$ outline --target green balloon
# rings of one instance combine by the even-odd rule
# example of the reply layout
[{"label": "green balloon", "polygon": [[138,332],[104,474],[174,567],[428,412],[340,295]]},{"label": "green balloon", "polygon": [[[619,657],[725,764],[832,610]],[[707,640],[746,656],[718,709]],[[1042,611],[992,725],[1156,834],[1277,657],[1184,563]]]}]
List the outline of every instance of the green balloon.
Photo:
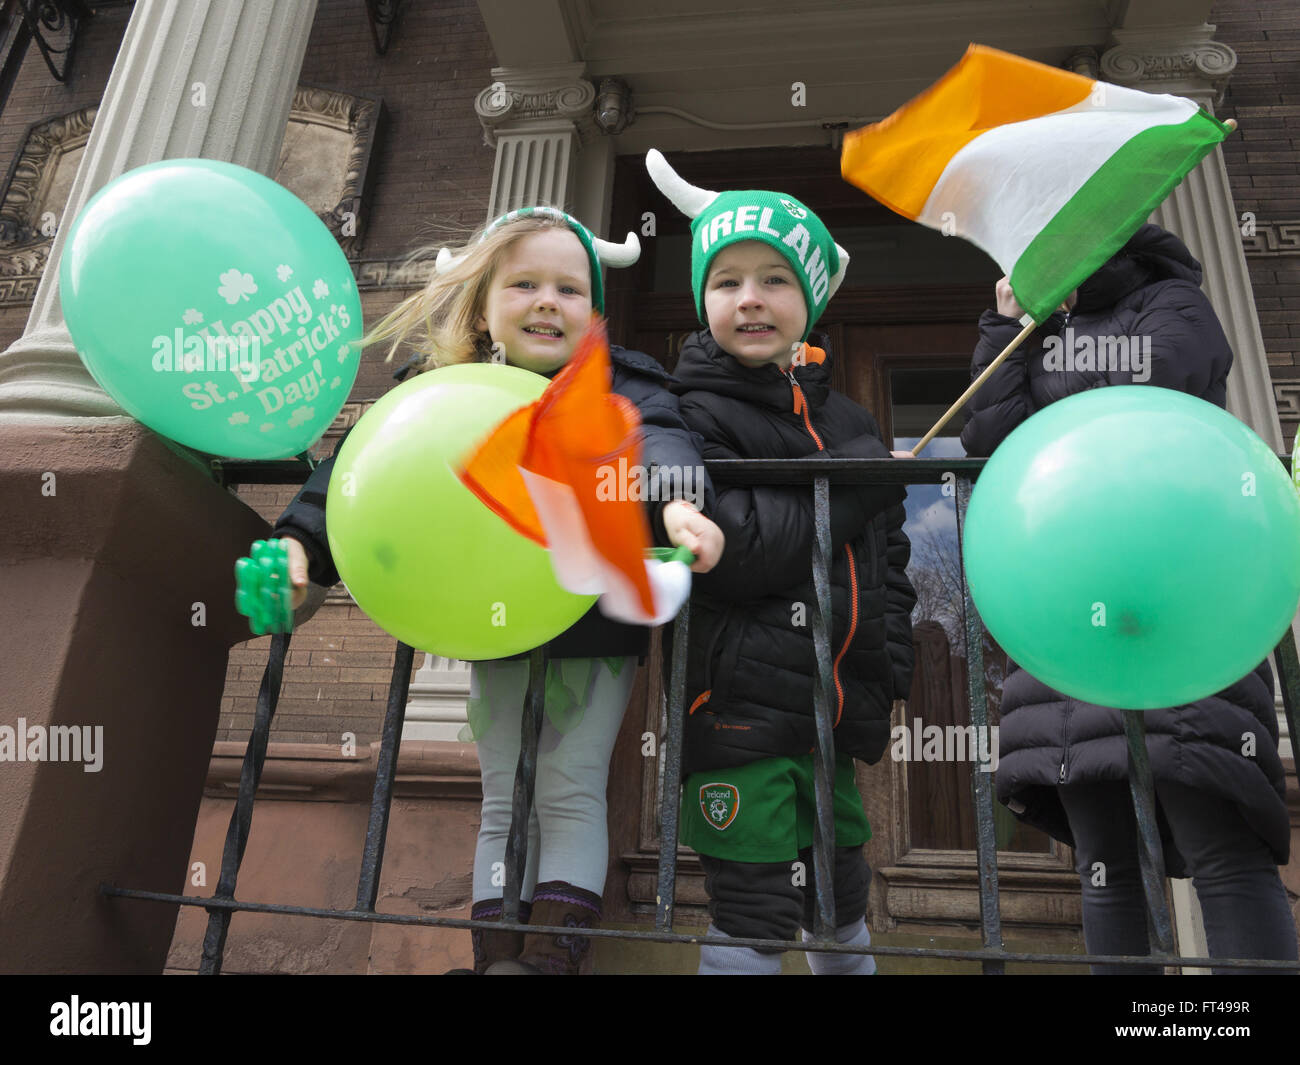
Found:
[{"label": "green balloon", "polygon": [[1260,664],[1288,630],[1300,597],[1300,499],[1278,459],[1258,436],[1228,412],[1186,394],[1150,386],[1118,386],[1086,391],[1046,407],[1015,430],[993,454],[976,482],[965,523],[963,553],[972,597],[993,638],[1029,673],[1070,697],[1126,710],[1180,706],[1223,689]]},{"label": "green balloon", "polygon": [[351,269],[338,241],[307,205],[282,186],[253,170],[214,160],[172,159],[141,166],[118,177],[96,193],[72,224],[60,265],[60,292],[65,318],[75,345],[91,375],[129,414],[161,435],[210,454],[247,459],[275,459],[298,455],[317,441],[345,403],[359,366],[362,314]]},{"label": "green balloon", "polygon": [[441,368],[418,376],[387,393],[362,417],[338,453],[327,494],[327,535],[338,572],[359,605],[379,625],[405,643],[434,654],[464,660],[495,659],[527,651],[561,634],[590,608],[596,597],[572,595],[557,584],[548,551],[513,530],[463,485],[452,468],[509,413],[539,398],[548,383],[544,377],[504,364],[466,364]]}]

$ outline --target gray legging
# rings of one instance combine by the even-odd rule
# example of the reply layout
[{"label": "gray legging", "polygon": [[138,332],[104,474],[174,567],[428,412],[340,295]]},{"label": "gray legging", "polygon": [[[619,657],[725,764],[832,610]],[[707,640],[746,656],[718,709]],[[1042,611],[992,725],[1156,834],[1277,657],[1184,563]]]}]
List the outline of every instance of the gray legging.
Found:
[{"label": "gray legging", "polygon": [[[1176,846],[1191,873],[1202,911],[1210,957],[1297,960],[1297,934],[1288,899],[1270,849],[1243,819],[1235,804],[1177,783],[1156,782],[1157,799]],[[1084,931],[1088,951],[1094,954],[1145,955],[1150,953],[1144,896],[1140,877],[1136,822],[1127,780],[1063,785],[1058,788],[1076,843],[1076,866],[1082,885]],[[1096,965],[1091,969],[1096,974],[1162,973],[1160,966]],[[1093,886],[1093,869],[1096,862],[1104,863],[1105,885]],[[1240,973],[1260,970],[1214,968],[1214,973]]]},{"label": "gray legging", "polygon": [[[627,657],[615,677],[605,660],[595,660],[590,691],[579,690],[580,709],[573,726],[561,735],[547,714],[539,741],[534,804],[530,824],[527,864],[520,897],[531,901],[536,884],[561,881],[601,896],[609,863],[606,802],[609,762],[637,671],[636,657]],[[514,781],[520,750],[522,715],[530,665],[526,659],[474,662],[470,693],[477,698],[486,687],[491,704],[489,725],[477,742],[482,774],[483,800],[473,877],[473,901],[501,898],[506,842],[510,827]],[[550,669],[561,668],[565,677],[586,678],[592,660],[553,660]]]}]

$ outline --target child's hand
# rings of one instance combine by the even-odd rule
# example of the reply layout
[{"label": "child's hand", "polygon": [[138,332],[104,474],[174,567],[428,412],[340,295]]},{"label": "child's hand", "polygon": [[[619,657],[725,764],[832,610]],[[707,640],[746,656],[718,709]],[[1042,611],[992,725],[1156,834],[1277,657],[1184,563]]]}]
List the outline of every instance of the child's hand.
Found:
[{"label": "child's hand", "polygon": [[[995,284],[995,295],[998,313],[1005,316],[1019,319],[1026,313],[1016,299],[1010,284],[1008,276],[1004,276]],[[1072,310],[1078,290],[1076,289],[1058,306],[1057,311],[1068,312]]]},{"label": "child's hand", "polygon": [[1025,312],[1016,299],[1010,284],[1008,276],[1004,276],[995,284],[995,293],[997,312],[1005,316],[1019,319]]},{"label": "child's hand", "polygon": [[689,567],[693,572],[706,573],[718,563],[725,546],[725,536],[719,527],[690,504],[681,500],[674,500],[664,506],[662,515],[666,531],[673,546],[684,546],[696,556],[696,561]]},{"label": "child's hand", "polygon": [[306,599],[308,592],[308,558],[302,545],[295,537],[282,537],[287,546],[291,584],[293,588],[290,606],[296,611]]},{"label": "child's hand", "polygon": [[894,457],[904,459],[910,459],[916,457],[911,451],[906,451],[892,450],[890,454]]}]

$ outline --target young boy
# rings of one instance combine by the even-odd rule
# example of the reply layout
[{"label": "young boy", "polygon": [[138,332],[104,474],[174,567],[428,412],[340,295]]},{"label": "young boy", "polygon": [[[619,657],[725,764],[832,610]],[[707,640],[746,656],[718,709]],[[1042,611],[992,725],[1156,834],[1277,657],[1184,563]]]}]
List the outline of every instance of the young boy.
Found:
[{"label": "young boy", "polygon": [[[799,927],[811,930],[815,903],[813,876],[814,619],[816,604],[811,561],[816,528],[810,486],[717,486],[713,517],[725,534],[726,548],[716,568],[696,578],[690,626],[681,840],[701,854],[713,922],[708,935],[793,940]],[[809,333],[842,279],[848,258],[814,213],[791,197],[768,191],[710,192],[686,184],[653,149],[646,164],[659,189],[692,219],[692,285],[700,318],[710,327],[685,340],[675,372],[682,417],[703,439],[703,458],[889,457],[872,414],[830,388],[830,359],[823,339],[809,347]],[[871,833],[854,779],[853,759],[878,762],[888,743],[892,702],[908,696],[913,662],[910,617],[916,596],[904,572],[911,548],[902,531],[904,490],[898,486],[841,485],[831,487],[832,709],[836,758],[834,787],[836,936],[840,943],[870,944],[865,918],[870,871],[860,849]],[[703,947],[699,973],[779,973],[781,955],[738,947]],[[876,969],[871,955],[809,954],[813,973],[869,974]]]}]

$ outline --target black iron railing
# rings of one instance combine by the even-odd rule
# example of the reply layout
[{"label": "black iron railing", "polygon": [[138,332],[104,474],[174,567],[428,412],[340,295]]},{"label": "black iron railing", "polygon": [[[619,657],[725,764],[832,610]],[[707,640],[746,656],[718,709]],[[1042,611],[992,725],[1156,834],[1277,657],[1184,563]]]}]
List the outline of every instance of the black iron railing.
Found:
[{"label": "black iron railing", "polygon": [[[1007,963],[1195,966],[1234,969],[1300,971],[1300,963],[1255,959],[1213,959],[1175,955],[1171,920],[1165,897],[1163,858],[1141,711],[1123,711],[1129,756],[1129,778],[1138,829],[1140,866],[1148,910],[1152,954],[1139,956],[1007,952],[1002,941],[991,773],[972,773],[983,948],[975,950],[840,945],[834,939],[832,778],[834,767],[831,696],[829,488],[834,483],[941,484],[949,474],[955,478],[958,531],[962,537],[972,485],[985,459],[888,459],[713,460],[706,465],[715,484],[812,484],[817,534],[812,553],[816,605],[814,632],[817,669],[813,694],[817,734],[814,751],[816,822],[813,852],[816,899],[814,938],[807,943],[710,937],[673,932],[678,849],[678,821],[689,602],[676,619],[670,665],[667,726],[661,749],[665,760],[655,930],[592,929],[583,933],[594,938],[776,948],[788,950],[979,961],[985,974],[1003,974]],[[217,890],[212,897],[196,897],[101,884],[103,895],[204,907],[210,915],[200,968],[202,974],[219,974],[230,917],[240,911],[454,928],[525,931],[566,936],[572,929],[518,923],[520,887],[523,878],[539,736],[543,719],[546,660],[541,648],[532,652],[508,845],[502,921],[490,922],[427,916],[376,913],[375,907],[414,649],[398,642],[354,910],[342,910],[240,901],[235,898],[236,881],[251,826],[253,801],[263,764],[290,636],[273,637],[225,846]],[[982,649],[982,628],[962,568],[971,722],[978,735],[987,734],[988,708]],[[1297,742],[1296,709],[1300,702],[1300,659],[1289,628],[1275,651],[1293,753]],[[302,464],[293,462],[246,477],[225,469],[222,481],[301,480]]]}]

